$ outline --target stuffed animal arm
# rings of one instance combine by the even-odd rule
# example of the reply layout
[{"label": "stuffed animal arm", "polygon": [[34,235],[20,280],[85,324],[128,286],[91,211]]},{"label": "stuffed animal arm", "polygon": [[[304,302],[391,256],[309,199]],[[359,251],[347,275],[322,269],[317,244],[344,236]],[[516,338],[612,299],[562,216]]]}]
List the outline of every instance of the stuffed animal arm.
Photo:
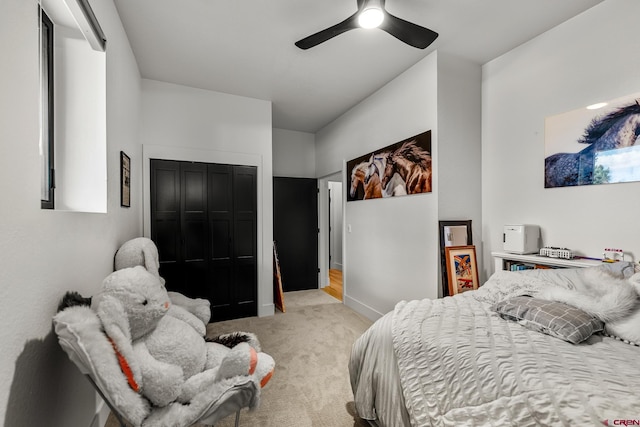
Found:
[{"label": "stuffed animal arm", "polygon": [[179,306],[199,319],[205,326],[209,321],[211,316],[210,303],[208,300],[200,298],[190,298],[178,292],[168,291],[168,294],[173,304]]},{"label": "stuffed animal arm", "polygon": [[206,334],[206,324],[202,322],[199,318],[181,306],[173,304],[173,299],[172,303],[167,314],[184,322],[193,328],[200,336],[204,337]]},{"label": "stuffed animal arm", "polygon": [[140,366],[143,380],[143,393],[155,406],[165,406],[174,401],[180,395],[184,381],[183,370],[179,366],[169,363],[162,362],[150,354],[148,349],[143,342],[139,342],[134,345],[137,361]]}]

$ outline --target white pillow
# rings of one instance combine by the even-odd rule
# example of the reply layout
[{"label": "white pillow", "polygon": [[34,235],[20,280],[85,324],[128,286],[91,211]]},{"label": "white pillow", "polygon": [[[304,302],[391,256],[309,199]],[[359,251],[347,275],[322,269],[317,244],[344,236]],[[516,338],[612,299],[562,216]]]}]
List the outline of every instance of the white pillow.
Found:
[{"label": "white pillow", "polygon": [[633,284],[639,296],[637,301],[635,310],[631,314],[620,320],[613,322],[609,322],[605,324],[605,333],[621,340],[630,342],[631,344],[640,345],[640,272],[634,274],[629,278],[629,282]]},{"label": "white pillow", "polygon": [[518,271],[518,273],[539,279],[567,289],[575,290],[582,281],[582,276],[585,271],[581,268],[554,268],[552,269],[535,269]]},{"label": "white pillow", "polygon": [[624,261],[615,263],[605,263],[596,266],[583,268],[563,268],[537,269],[518,271],[518,273],[523,274],[543,280],[564,288],[572,290],[581,290],[583,287],[584,276],[587,271],[592,270],[604,271],[608,272],[617,278],[630,278],[634,273],[634,263]]}]

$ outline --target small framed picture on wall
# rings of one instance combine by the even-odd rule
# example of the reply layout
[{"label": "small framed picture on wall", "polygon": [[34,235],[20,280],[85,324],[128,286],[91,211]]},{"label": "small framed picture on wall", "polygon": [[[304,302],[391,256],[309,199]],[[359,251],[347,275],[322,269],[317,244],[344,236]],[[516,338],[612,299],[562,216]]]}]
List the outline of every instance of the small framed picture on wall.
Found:
[{"label": "small framed picture on wall", "polygon": [[120,152],[121,174],[120,176],[121,180],[121,207],[130,207],[131,200],[130,189],[130,181],[131,165],[130,158],[122,151]]}]

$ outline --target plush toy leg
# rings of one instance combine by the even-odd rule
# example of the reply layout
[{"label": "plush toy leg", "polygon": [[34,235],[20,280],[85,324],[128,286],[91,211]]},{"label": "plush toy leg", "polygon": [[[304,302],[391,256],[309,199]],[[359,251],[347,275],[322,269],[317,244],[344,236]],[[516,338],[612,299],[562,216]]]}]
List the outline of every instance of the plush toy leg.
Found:
[{"label": "plush toy leg", "polygon": [[259,381],[261,387],[265,387],[272,377],[275,369],[275,362],[273,358],[269,355],[265,353],[258,353],[258,362],[256,366],[255,372],[253,374]]},{"label": "plush toy leg", "polygon": [[269,361],[274,362],[269,356],[263,353],[258,353],[250,346],[246,343],[242,343],[229,350],[225,347],[219,344],[213,343],[209,343],[210,346],[217,347],[220,351],[219,355],[224,354],[223,358],[217,366],[206,370],[191,377],[183,384],[181,392],[177,400],[182,403],[186,403],[199,393],[214,383],[222,381],[226,379],[238,376],[253,376],[260,370],[260,376],[256,377],[260,383],[263,375],[267,369],[273,370],[273,362],[269,366]]},{"label": "plush toy leg", "polygon": [[241,343],[231,349],[227,355],[222,361],[219,367],[216,377],[219,380],[240,375],[252,375],[255,371],[256,365],[257,367],[258,356],[256,351],[246,343]]},{"label": "plush toy leg", "polygon": [[205,366],[205,369],[217,369],[227,355],[231,350],[222,344],[211,342],[206,343],[207,354],[207,358]]},{"label": "plush toy leg", "polygon": [[272,376],[275,368],[275,363],[272,357],[265,353],[259,353],[246,343],[242,343],[234,347],[224,359],[218,369],[217,378],[222,379],[238,375],[247,375],[254,376],[259,382],[262,388],[265,386]]}]

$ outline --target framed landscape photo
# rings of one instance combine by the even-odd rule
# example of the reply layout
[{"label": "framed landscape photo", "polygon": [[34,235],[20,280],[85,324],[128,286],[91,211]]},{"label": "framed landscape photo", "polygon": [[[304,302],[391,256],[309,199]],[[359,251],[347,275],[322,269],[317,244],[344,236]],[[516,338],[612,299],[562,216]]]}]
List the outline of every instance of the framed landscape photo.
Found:
[{"label": "framed landscape photo", "polygon": [[475,246],[470,245],[464,246],[451,246],[445,248],[445,256],[449,287],[449,295],[452,296],[466,291],[479,289],[479,282]]},{"label": "framed landscape photo", "polygon": [[122,151],[120,152],[121,174],[121,207],[130,207],[131,198],[130,193],[130,169],[131,165],[129,156],[128,156]]}]

